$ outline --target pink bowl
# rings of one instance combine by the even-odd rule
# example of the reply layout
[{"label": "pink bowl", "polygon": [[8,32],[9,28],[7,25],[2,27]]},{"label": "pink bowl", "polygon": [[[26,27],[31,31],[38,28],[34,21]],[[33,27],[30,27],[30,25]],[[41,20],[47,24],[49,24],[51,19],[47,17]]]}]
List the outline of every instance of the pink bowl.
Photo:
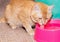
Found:
[{"label": "pink bowl", "polygon": [[[37,42],[60,42],[60,19],[53,19],[46,25],[44,26],[46,27],[40,27],[40,25],[38,24],[36,24],[35,33],[34,38],[36,41]],[[44,29],[41,29],[42,28]]]}]

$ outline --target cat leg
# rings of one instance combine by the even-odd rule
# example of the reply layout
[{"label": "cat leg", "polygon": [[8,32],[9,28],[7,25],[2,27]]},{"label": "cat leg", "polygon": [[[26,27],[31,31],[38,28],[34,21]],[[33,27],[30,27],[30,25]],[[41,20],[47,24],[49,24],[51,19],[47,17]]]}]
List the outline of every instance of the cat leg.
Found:
[{"label": "cat leg", "polygon": [[12,29],[16,29],[18,27],[14,24],[9,23],[11,24],[10,25]]},{"label": "cat leg", "polygon": [[28,21],[24,21],[23,23],[22,21],[23,25],[28,33],[28,34],[33,35],[34,35],[34,33],[33,28],[32,30],[30,23],[29,25]]},{"label": "cat leg", "polygon": [[12,29],[16,29],[17,27],[18,26],[9,20],[8,23]]},{"label": "cat leg", "polygon": [[[16,29],[17,26],[16,26],[16,20],[17,20],[14,14],[15,14],[15,11],[13,11],[14,9],[11,7],[11,5],[9,4],[6,6],[6,10],[5,10],[5,16],[7,20],[7,23],[10,25],[12,29]],[[13,11],[13,12],[12,12]],[[13,14],[14,13],[14,14]]]},{"label": "cat leg", "polygon": [[34,32],[29,22],[29,18],[30,19],[28,15],[29,14],[26,14],[23,10],[22,13],[21,11],[19,15],[18,13],[18,17],[21,22],[23,26],[26,30],[28,33],[28,34],[33,35],[34,35]]},{"label": "cat leg", "polygon": [[34,35],[34,31],[33,30],[29,24],[23,24],[23,25],[28,33],[31,35]]}]

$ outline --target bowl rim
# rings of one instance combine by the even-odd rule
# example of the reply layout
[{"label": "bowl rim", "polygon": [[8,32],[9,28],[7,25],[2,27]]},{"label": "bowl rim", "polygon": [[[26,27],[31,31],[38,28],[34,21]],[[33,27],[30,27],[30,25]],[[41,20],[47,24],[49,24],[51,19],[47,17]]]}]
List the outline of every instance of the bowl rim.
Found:
[{"label": "bowl rim", "polygon": [[[36,27],[34,28],[39,29],[43,31],[59,31],[60,29],[41,29],[40,26],[38,24],[36,24]],[[60,21],[60,19],[52,19],[50,23],[56,23],[57,21]],[[55,21],[55,22],[52,22],[52,21]],[[54,20],[57,20],[57,21]],[[60,24],[60,23],[58,22]]]}]

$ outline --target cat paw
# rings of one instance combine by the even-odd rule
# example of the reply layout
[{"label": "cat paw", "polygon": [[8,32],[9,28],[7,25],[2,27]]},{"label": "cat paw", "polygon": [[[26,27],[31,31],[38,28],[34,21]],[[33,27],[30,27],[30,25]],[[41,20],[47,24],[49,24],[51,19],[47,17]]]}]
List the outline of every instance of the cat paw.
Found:
[{"label": "cat paw", "polygon": [[16,26],[12,26],[12,29],[16,29]]},{"label": "cat paw", "polygon": [[34,35],[34,31],[30,31],[29,33],[32,37]]}]

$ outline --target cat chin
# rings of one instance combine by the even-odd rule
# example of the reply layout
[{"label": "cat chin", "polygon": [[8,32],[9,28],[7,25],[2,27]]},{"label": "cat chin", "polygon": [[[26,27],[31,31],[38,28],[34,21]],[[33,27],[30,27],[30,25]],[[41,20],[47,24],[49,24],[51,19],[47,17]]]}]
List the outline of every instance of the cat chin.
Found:
[{"label": "cat chin", "polygon": [[44,25],[45,24],[39,23],[40,25]]}]

